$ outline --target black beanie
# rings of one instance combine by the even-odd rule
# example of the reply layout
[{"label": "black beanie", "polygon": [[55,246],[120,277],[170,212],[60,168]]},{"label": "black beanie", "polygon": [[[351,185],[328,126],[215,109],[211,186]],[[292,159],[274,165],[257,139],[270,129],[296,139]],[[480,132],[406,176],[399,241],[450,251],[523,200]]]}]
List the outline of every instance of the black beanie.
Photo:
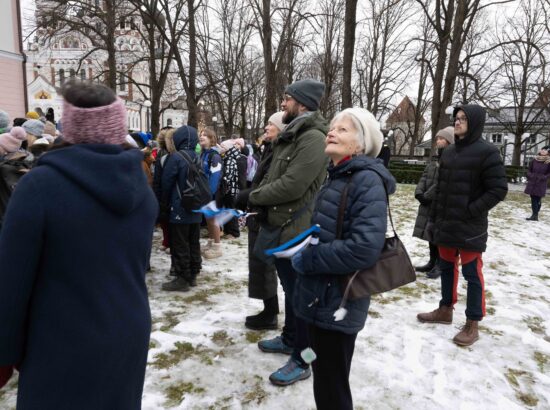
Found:
[{"label": "black beanie", "polygon": [[311,79],[306,79],[304,80],[297,81],[285,88],[285,93],[291,96],[297,101],[312,111],[318,110],[320,100],[325,90],[325,84],[319,81]]}]

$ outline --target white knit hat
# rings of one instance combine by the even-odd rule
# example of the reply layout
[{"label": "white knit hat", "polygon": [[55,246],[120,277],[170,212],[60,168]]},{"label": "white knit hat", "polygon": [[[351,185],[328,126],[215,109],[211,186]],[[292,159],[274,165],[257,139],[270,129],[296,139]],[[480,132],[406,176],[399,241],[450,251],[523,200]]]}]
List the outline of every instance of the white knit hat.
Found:
[{"label": "white knit hat", "polygon": [[284,113],[285,112],[281,111],[273,114],[269,117],[268,122],[269,123],[271,123],[281,131],[283,130],[285,126],[283,123],[283,117]]},{"label": "white knit hat", "polygon": [[358,137],[359,143],[364,154],[370,157],[376,158],[381,150],[383,142],[383,135],[380,129],[380,125],[372,113],[365,109],[357,107],[352,108],[348,108],[340,112],[337,116],[344,115],[348,115],[354,118],[360,126],[358,130]]}]

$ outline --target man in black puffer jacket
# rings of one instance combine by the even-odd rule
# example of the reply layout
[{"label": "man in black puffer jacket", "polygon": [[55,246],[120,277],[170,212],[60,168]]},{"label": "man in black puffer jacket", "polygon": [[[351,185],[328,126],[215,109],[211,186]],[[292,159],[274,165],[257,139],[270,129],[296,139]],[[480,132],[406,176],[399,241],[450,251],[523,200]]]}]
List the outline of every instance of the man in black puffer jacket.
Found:
[{"label": "man in black puffer jacket", "polygon": [[482,272],[482,254],[486,249],[488,233],[488,211],[505,198],[507,191],[507,182],[504,165],[497,148],[481,138],[486,116],[484,108],[476,105],[463,105],[455,108],[454,112],[455,120],[454,124],[455,144],[445,149],[441,157],[435,221],[434,243],[439,247],[440,259],[442,294],[439,308],[432,312],[418,314],[417,317],[420,322],[452,324],[453,306],[457,300],[458,268],[459,258],[462,265],[462,273],[468,283],[467,293],[466,324],[452,341],[461,346],[468,346],[478,340],[478,323],[485,314],[484,280]]}]

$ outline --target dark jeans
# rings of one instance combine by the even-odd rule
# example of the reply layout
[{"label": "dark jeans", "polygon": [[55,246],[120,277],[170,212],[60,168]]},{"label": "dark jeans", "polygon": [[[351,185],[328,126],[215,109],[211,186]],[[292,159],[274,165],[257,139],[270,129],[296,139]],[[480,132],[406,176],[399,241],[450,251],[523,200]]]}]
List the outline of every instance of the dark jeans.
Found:
[{"label": "dark jeans", "polygon": [[462,274],[467,282],[467,307],[465,313],[467,318],[473,320],[480,321],[486,315],[484,288],[484,279],[482,271],[483,262],[481,253],[454,248],[439,247],[440,258],[439,262],[439,266],[441,270],[441,286],[442,298],[439,305],[453,306],[457,300],[457,291],[459,271],[458,272],[459,260],[462,265]]},{"label": "dark jeans", "polygon": [[541,208],[541,197],[531,195],[531,201],[532,213],[534,214],[538,214]]},{"label": "dark jeans", "polygon": [[[239,237],[240,235],[238,220],[235,216],[231,220],[226,223],[223,227],[223,231],[225,234],[229,234],[235,237]],[[236,198],[230,195],[226,194],[222,199],[222,206],[225,208],[234,209],[235,207]]]},{"label": "dark jeans", "polygon": [[357,334],[350,335],[341,332],[328,330],[311,325],[309,327],[309,334],[311,345],[318,358],[312,363],[313,374],[314,378],[313,383],[315,401],[318,410],[353,410],[353,404],[349,381],[349,377],[351,365]]},{"label": "dark jeans", "polygon": [[276,259],[275,266],[284,291],[285,307],[285,322],[283,327],[282,336],[283,342],[294,349],[292,354],[293,358],[304,364],[300,354],[302,350],[309,346],[307,324],[302,320],[295,316],[293,306],[293,296],[298,273],[293,268],[289,259]]},{"label": "dark jeans", "polygon": [[200,224],[180,224],[170,223],[169,228],[169,233],[172,265],[177,275],[189,280],[200,272],[202,263],[200,249]]},{"label": "dark jeans", "polygon": [[249,270],[248,293],[249,297],[252,298],[266,300],[277,296],[277,288],[278,284],[277,279],[277,275],[273,264],[266,264],[255,256],[253,252],[254,247],[258,233],[257,224],[254,220],[255,216],[250,216],[247,221],[248,231],[248,266]]}]

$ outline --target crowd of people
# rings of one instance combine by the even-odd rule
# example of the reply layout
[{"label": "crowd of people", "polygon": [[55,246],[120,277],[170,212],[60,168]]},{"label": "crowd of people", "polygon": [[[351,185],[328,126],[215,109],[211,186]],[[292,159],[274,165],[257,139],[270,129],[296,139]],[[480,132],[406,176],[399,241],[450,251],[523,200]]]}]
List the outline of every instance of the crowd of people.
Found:
[{"label": "crowd of people", "polygon": [[[140,408],[151,324],[145,275],[149,268],[153,231],[157,225],[163,232],[163,250],[171,255],[170,280],[161,285],[165,292],[185,292],[199,284],[202,260],[222,257],[222,239],[239,237],[242,229],[236,216],[222,226],[185,203],[191,175],[202,175],[208,183],[210,201],[219,209],[238,209],[247,214],[249,297],[263,300],[263,311],[243,318],[247,329],[278,329],[279,299],[276,291],[280,281],[284,294],[284,322],[280,336],[257,342],[260,352],[289,355],[288,360],[268,376],[273,385],[286,386],[313,376],[313,394],[318,409],[353,409],[349,377],[357,334],[364,328],[371,297],[343,300],[343,280],[355,272],[375,265],[384,246],[388,210],[387,195],[395,192],[397,183],[379,156],[384,144],[379,122],[364,108],[346,108],[328,122],[318,109],[326,87],[322,82],[305,78],[286,87],[280,110],[269,117],[262,138],[251,145],[237,136],[220,142],[212,129],[188,126],[163,128],[156,137],[144,132],[127,134],[125,105],[108,87],[91,83],[69,82],[62,87],[63,116],[60,122],[32,113],[11,123],[5,112],[0,112],[0,269],[0,386],[6,383],[16,368],[19,372],[18,409],[66,409]],[[417,315],[419,322],[450,324],[457,299],[458,265],[468,283],[466,323],[453,340],[459,346],[470,346],[479,338],[478,323],[486,315],[482,263],[488,235],[488,211],[505,198],[508,189],[505,171],[498,149],[481,138],[486,111],[476,104],[455,107],[454,124],[436,133],[437,150],[414,193],[420,204],[413,235],[429,242],[429,262],[416,270],[441,280],[441,298],[437,310]],[[546,146],[529,166],[527,193],[531,195],[533,215],[528,219],[537,221],[550,170],[548,151]],[[287,243],[313,225],[320,226],[317,242],[283,258],[266,257],[266,245]],[[206,244],[200,246],[201,223],[207,233]],[[345,315],[336,314],[343,304]]]}]

